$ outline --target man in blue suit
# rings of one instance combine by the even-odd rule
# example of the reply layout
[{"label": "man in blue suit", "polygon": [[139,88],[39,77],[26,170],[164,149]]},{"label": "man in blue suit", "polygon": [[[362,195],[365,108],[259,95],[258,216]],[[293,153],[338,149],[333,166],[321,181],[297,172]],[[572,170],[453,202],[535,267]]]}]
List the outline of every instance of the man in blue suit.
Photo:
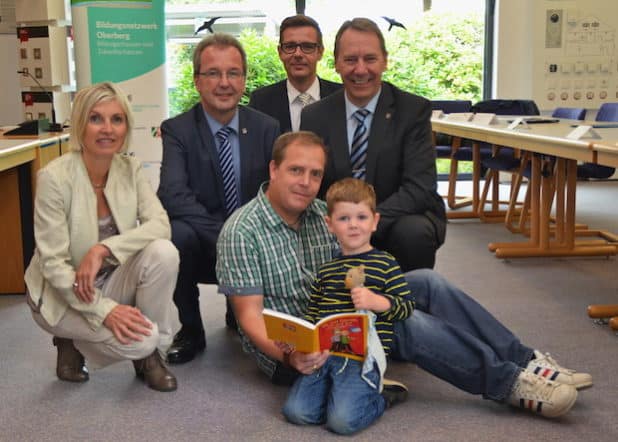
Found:
[{"label": "man in blue suit", "polygon": [[[162,123],[163,155],[158,195],[169,216],[172,228],[172,240],[180,254],[180,267],[174,298],[182,328],[176,335],[167,355],[168,363],[183,363],[191,360],[207,346],[200,312],[198,282],[215,283],[216,241],[224,222],[235,209],[255,196],[261,183],[268,179],[268,166],[274,141],[280,133],[278,121],[266,115],[238,104],[245,89],[246,55],[241,45],[234,37],[224,34],[213,34],[202,40],[196,48],[193,56],[194,84],[201,97],[200,102],[188,111]],[[230,308],[225,318],[228,326],[235,325]]]},{"label": "man in blue suit", "polygon": [[380,222],[372,240],[374,246],[392,253],[404,271],[434,267],[436,252],[445,239],[446,219],[444,204],[437,191],[437,179],[434,150],[431,139],[431,106],[428,100],[401,90],[381,79],[387,67],[387,53],[382,33],[374,22],[365,18],[356,18],[343,24],[336,35],[335,46],[335,68],[342,78],[344,89],[304,108],[301,119],[301,129],[312,131],[322,137],[330,152],[319,194],[322,198],[331,183],[344,177],[351,176],[365,180],[375,188]]},{"label": "man in blue suit", "polygon": [[283,20],[280,27],[280,40],[278,48],[279,57],[287,73],[287,79],[255,90],[251,95],[249,105],[279,120],[281,132],[298,131],[300,124],[300,116],[302,108],[307,104],[321,99],[340,89],[342,85],[318,77],[316,71],[318,62],[322,57],[324,51],[322,33],[318,24],[314,19],[304,15],[294,15]]}]

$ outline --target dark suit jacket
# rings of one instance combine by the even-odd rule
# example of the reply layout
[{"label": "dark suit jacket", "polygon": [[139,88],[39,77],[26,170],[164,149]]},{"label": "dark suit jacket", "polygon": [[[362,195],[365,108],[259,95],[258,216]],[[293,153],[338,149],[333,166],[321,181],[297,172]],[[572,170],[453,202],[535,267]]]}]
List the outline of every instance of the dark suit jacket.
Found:
[{"label": "dark suit jacket", "polygon": [[[214,247],[221,228],[226,218],[223,182],[214,137],[207,122],[200,102],[188,111],[162,123],[163,154],[158,195],[171,220],[181,219],[191,225],[197,233],[203,243]],[[249,108],[239,106],[239,137],[241,161],[241,185],[240,194],[241,204],[246,203],[256,195],[261,183],[268,180],[268,167],[274,142],[280,133],[278,123],[273,118]]]},{"label": "dark suit jacket", "polygon": [[[366,180],[374,186],[381,218],[379,231],[386,229],[399,216],[411,214],[426,214],[434,223],[439,241],[443,243],[446,220],[444,202],[437,192],[436,156],[431,139],[431,106],[429,100],[403,91],[384,81],[371,126],[367,150]],[[336,180],[352,175],[346,121],[344,92],[341,90],[320,101],[307,106],[302,110],[301,129],[313,131],[322,137],[329,148],[329,156],[319,196],[324,196],[327,189]]]},{"label": "dark suit jacket", "polygon": [[[289,108],[287,85],[287,79],[273,84],[256,89],[251,95],[249,105],[254,108],[273,117],[279,121],[282,133],[291,131],[291,120]],[[342,88],[342,84],[318,78],[320,86],[320,98],[322,99]]]}]

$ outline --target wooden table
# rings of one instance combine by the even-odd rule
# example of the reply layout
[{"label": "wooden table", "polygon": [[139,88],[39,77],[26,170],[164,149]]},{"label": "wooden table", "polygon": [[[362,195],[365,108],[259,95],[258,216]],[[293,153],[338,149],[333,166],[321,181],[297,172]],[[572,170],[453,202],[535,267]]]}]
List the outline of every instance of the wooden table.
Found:
[{"label": "wooden table", "polygon": [[3,201],[0,207],[0,249],[5,257],[0,265],[0,294],[15,293],[24,293],[25,287],[23,278],[25,267],[29,261],[34,247],[34,239],[32,222],[33,218],[33,198],[35,183],[36,171],[53,159],[60,155],[62,145],[68,138],[68,134],[46,134],[35,137],[0,137],[0,187],[2,191]]},{"label": "wooden table", "polygon": [[596,155],[595,162],[598,164],[609,166],[616,167],[618,168],[618,137],[615,141],[605,141],[595,142],[592,144],[592,148]]},{"label": "wooden table", "polygon": [[[530,220],[530,236],[528,241],[491,243],[488,248],[500,258],[555,256],[604,256],[615,255],[618,251],[616,246],[605,241],[576,241],[575,208],[577,169],[577,161],[594,162],[604,161],[606,154],[600,155],[591,139],[570,140],[565,136],[573,130],[570,122],[530,125],[509,130],[505,121],[501,124],[479,125],[468,122],[460,122],[432,119],[433,131],[454,136],[497,145],[516,148],[531,152],[531,178],[529,183],[531,195]],[[552,176],[542,176],[541,171],[542,154],[557,157],[555,172]],[[479,190],[477,181],[473,189],[472,215],[479,215]],[[555,217],[555,226],[551,222],[551,211],[555,193],[556,202]],[[474,149],[479,149],[476,142]],[[479,168],[479,163],[473,167]]]}]

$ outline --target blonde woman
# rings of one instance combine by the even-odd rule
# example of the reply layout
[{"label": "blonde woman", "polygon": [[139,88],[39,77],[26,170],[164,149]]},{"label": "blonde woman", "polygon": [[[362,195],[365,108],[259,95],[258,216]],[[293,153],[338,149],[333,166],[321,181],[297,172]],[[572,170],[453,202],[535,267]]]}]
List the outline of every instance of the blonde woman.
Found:
[{"label": "blonde woman", "polygon": [[164,364],[162,356],[172,341],[172,319],[176,314],[172,299],[178,268],[178,253],[170,241],[169,219],[136,160],[123,154],[127,149],[133,123],[129,104],[126,97],[114,84],[106,82],[84,88],[76,94],[72,111],[70,144],[71,152],[51,162],[38,173],[34,223],[36,250],[25,275],[28,302],[38,325],[51,334],[58,352],[56,372],[59,379],[72,382],[86,382],[89,378],[86,361],[93,369],[124,360],[132,360],[137,374],[150,388],[160,391],[174,391],[177,387],[177,380]]}]

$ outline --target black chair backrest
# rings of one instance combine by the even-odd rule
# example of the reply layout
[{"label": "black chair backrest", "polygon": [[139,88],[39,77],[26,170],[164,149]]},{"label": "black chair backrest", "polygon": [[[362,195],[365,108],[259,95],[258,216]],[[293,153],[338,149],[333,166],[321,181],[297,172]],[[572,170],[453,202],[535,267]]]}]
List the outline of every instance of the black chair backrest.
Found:
[{"label": "black chair backrest", "polygon": [[442,110],[445,114],[454,113],[470,112],[472,105],[471,100],[432,100],[431,102],[432,110]]},{"label": "black chair backrest", "polygon": [[552,113],[552,117],[576,120],[585,120],[586,110],[585,108],[556,107]]},{"label": "black chair backrest", "polygon": [[488,100],[481,101],[472,106],[471,111],[477,113],[493,113],[497,115],[539,115],[540,113],[536,103],[532,100],[521,100],[499,99],[494,99]]}]

